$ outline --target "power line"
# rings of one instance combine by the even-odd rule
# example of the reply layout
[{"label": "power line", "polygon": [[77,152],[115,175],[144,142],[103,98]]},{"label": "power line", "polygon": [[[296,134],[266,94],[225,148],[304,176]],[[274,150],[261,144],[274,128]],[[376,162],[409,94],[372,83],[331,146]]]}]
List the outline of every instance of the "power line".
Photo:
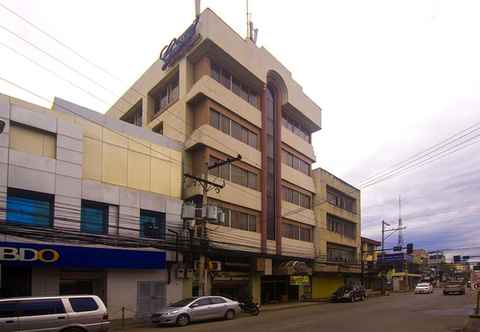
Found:
[{"label": "power line", "polygon": [[0,2],[0,6],[26,23],[40,32],[53,40],[79,57],[86,62],[96,68],[100,70],[112,78],[119,80],[119,78],[115,76],[110,72],[103,67],[95,63],[84,56],[74,49],[58,39],[32,22],[16,12],[9,8],[4,4]]}]

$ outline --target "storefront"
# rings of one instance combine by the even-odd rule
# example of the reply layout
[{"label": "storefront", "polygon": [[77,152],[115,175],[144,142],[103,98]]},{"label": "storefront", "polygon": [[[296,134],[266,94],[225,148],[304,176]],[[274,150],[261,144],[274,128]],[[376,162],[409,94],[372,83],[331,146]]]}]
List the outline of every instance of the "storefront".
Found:
[{"label": "storefront", "polygon": [[183,280],[168,278],[166,267],[166,251],[151,249],[124,249],[102,246],[84,246],[61,244],[51,244],[20,242],[0,242],[1,286],[1,297],[26,296],[44,296],[78,294],[95,294],[102,298],[106,304],[113,318],[119,317],[122,307],[126,308],[127,316],[142,316],[162,307],[167,303],[182,298]]}]

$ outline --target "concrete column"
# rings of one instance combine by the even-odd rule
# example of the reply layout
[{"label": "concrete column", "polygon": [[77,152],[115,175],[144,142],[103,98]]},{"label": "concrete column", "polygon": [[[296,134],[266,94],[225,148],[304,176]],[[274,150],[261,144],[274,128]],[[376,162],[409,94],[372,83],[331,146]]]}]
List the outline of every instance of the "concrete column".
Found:
[{"label": "concrete column", "polygon": [[249,273],[249,293],[252,297],[252,301],[256,303],[260,303],[261,301],[261,275],[263,275],[259,272],[253,271]]}]

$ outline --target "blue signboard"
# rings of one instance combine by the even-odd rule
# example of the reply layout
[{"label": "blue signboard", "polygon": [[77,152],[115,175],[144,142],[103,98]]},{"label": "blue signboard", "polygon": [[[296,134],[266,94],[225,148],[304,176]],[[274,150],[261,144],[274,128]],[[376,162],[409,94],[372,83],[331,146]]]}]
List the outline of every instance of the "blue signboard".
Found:
[{"label": "blue signboard", "polygon": [[393,263],[402,262],[406,260],[407,262],[411,262],[413,261],[412,257],[404,253],[384,254],[380,254],[382,253],[378,254],[378,260],[379,262],[388,263]]},{"label": "blue signboard", "polygon": [[165,252],[158,251],[136,250],[109,248],[103,248],[33,243],[0,242],[0,264],[4,265],[45,267],[46,266],[66,268],[114,268],[137,269],[165,269],[166,263],[166,256]]}]

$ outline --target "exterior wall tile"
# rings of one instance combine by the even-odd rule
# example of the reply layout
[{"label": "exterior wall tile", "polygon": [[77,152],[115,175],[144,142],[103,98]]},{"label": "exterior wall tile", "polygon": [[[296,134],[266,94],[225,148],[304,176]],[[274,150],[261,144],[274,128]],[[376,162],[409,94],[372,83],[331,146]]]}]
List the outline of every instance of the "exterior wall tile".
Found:
[{"label": "exterior wall tile", "polygon": [[61,175],[56,175],[55,182],[55,193],[61,195],[72,197],[76,197],[80,198],[82,196],[81,193],[82,187],[80,179]]},{"label": "exterior wall tile", "polygon": [[82,164],[82,153],[65,149],[60,147],[57,147],[57,151],[56,156],[58,160],[61,160],[80,165]]},{"label": "exterior wall tile", "polygon": [[56,160],[50,158],[32,154],[27,153],[10,149],[9,152],[9,156],[10,164],[13,165],[20,166],[46,172],[53,173],[55,172]]},{"label": "exterior wall tile", "polygon": [[81,178],[82,174],[82,167],[79,165],[59,160],[57,160],[56,163],[56,173],[62,175],[77,178]]},{"label": "exterior wall tile", "polygon": [[76,151],[79,152],[83,152],[83,142],[79,139],[71,138],[67,136],[63,135],[57,135],[57,146],[60,147],[70,150]]},{"label": "exterior wall tile", "polygon": [[12,165],[9,165],[8,174],[8,183],[9,187],[17,188],[45,193],[54,194],[55,190],[55,174],[26,168]]},{"label": "exterior wall tile", "polygon": [[100,202],[116,205],[120,204],[119,203],[119,187],[109,185],[94,181],[88,180],[82,180],[82,198],[85,199]]},{"label": "exterior wall tile", "polygon": [[119,210],[119,221],[120,227],[119,231],[120,235],[127,236],[131,236],[138,237],[139,235],[140,223],[139,225],[140,209],[138,208],[128,207],[120,205]]},{"label": "exterior wall tile", "polygon": [[83,137],[83,131],[81,127],[70,122],[61,119],[57,119],[57,127],[58,135],[64,135],[72,138],[81,140]]},{"label": "exterior wall tile", "polygon": [[141,192],[140,195],[140,208],[142,209],[161,212],[166,212],[166,209],[167,199],[163,196],[156,194],[148,192]]},{"label": "exterior wall tile", "polygon": [[75,230],[80,230],[81,210],[81,199],[79,198],[70,197],[56,194],[55,199],[55,216],[54,223],[55,227],[69,228]]},{"label": "exterior wall tile", "polygon": [[0,94],[0,117],[5,119],[9,119],[10,117],[10,97],[6,95]]},{"label": "exterior wall tile", "polygon": [[36,111],[32,111],[13,105],[12,104],[11,111],[11,120],[20,123],[28,125],[32,127],[37,128],[54,133],[56,133],[57,129],[56,118],[48,115],[41,112]]},{"label": "exterior wall tile", "polygon": [[120,187],[119,192],[119,196],[120,206],[139,208],[140,206],[140,192],[135,190],[129,189],[124,187]]}]

